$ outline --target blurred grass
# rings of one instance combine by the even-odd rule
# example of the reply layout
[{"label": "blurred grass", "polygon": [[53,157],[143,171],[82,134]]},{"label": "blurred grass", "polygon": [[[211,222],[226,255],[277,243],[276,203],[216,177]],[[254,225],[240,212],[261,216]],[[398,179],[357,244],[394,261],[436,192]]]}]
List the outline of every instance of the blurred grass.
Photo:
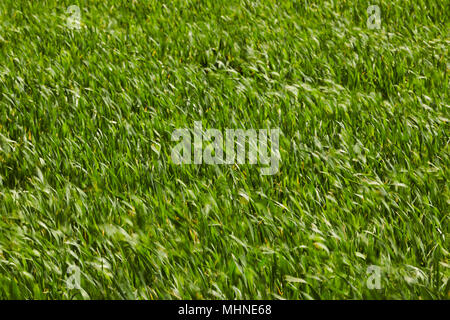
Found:
[{"label": "blurred grass", "polygon": [[[5,1],[0,2],[0,298],[71,299],[94,298],[127,299],[273,299],[449,299],[449,110],[448,89],[449,3],[438,1],[188,1]],[[176,128],[191,127],[199,119],[205,128],[281,128],[283,135],[280,140],[281,168],[275,176],[260,176],[258,166],[175,165],[170,161],[171,133]],[[378,3],[382,11],[380,31],[366,28],[367,6]],[[368,265],[382,267],[382,290],[369,290],[366,285]],[[72,4],[81,7],[81,30],[68,30],[66,8]],[[81,268],[81,290],[68,289],[66,282],[70,265]]]}]

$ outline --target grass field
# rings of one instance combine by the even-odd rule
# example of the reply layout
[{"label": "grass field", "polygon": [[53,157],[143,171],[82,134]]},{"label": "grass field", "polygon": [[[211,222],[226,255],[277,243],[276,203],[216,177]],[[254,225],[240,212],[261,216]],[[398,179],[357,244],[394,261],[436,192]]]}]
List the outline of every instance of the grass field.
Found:
[{"label": "grass field", "polygon": [[[1,0],[0,5],[0,299],[429,299],[449,299],[450,293],[449,215],[450,211],[449,168],[449,2],[437,0],[373,1],[188,1],[55,1]],[[256,165],[175,165],[171,158],[171,133],[178,128],[192,128],[195,121],[202,121],[203,128],[280,129],[280,168],[276,174],[263,176]],[[368,28],[368,5],[380,6],[381,29]],[[74,17],[79,19],[81,28],[71,28]],[[76,4],[80,12],[66,10]]]}]

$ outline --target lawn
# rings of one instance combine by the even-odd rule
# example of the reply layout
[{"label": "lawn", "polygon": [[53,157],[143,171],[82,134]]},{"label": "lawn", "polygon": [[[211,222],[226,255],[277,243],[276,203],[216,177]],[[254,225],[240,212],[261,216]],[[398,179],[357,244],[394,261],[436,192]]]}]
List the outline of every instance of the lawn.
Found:
[{"label": "lawn", "polygon": [[[449,88],[450,2],[437,0],[316,1],[298,0],[285,1],[187,0],[165,1],[61,1],[1,0],[0,9],[0,299],[450,299],[449,184]],[[176,164],[171,157],[173,131],[182,127],[191,130],[199,120],[204,129],[279,129],[279,170],[273,175],[261,175],[261,166],[248,163],[220,164]],[[380,8],[379,24],[373,28],[374,19],[371,4]]]}]

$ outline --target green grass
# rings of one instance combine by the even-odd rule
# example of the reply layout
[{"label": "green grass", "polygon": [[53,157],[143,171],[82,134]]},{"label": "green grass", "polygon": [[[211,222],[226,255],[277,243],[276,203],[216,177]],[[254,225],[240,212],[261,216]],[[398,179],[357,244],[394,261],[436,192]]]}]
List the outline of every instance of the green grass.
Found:
[{"label": "green grass", "polygon": [[[449,3],[445,1],[211,1],[55,1],[1,0],[0,5],[0,298],[69,299],[225,299],[446,299],[450,298],[449,223],[449,104],[448,93]],[[280,150],[282,160],[278,174],[262,177],[256,165],[174,165],[170,159],[172,130],[192,126],[200,119],[204,128],[281,129]],[[67,7],[74,4],[81,8],[81,31],[66,28]],[[373,3],[381,7],[381,30],[367,29],[367,7]],[[381,267],[381,289],[369,289],[366,284],[370,264]],[[79,266],[82,290],[69,289],[67,283],[69,266]]]}]

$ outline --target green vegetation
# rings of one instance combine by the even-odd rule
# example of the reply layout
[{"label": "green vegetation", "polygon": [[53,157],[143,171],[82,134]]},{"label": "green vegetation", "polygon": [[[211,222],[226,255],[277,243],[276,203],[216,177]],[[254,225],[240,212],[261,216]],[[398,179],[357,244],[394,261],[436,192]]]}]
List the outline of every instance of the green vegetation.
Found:
[{"label": "green vegetation", "polygon": [[[448,92],[449,2],[443,1],[408,0],[404,1],[192,1],[57,1],[1,0],[0,5],[0,298],[69,299],[225,299],[348,299],[448,299],[450,290],[449,231],[449,105]],[[280,129],[280,171],[274,176],[262,176],[257,165],[175,165],[171,159],[171,134],[175,128],[190,128],[200,119],[204,128]],[[367,7],[375,3],[381,8],[381,30],[367,28]],[[73,4],[80,8],[81,30],[68,28],[66,9]],[[368,289],[368,266],[381,267],[381,289]],[[75,267],[80,269],[81,290],[66,285]]]}]

